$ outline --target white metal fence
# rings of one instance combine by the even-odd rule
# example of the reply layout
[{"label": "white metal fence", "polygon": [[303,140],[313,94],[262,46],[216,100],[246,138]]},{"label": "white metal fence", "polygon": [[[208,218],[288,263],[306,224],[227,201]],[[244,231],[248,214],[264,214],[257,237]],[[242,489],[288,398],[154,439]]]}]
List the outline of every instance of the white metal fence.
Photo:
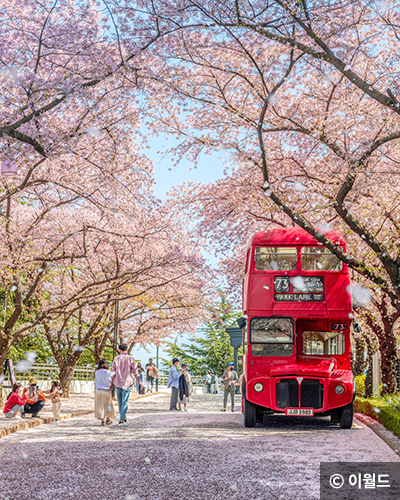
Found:
[{"label": "white metal fence", "polygon": [[[17,382],[26,383],[31,377],[35,377],[39,381],[45,381],[58,380],[60,370],[57,364],[34,363],[31,368],[26,371],[20,372],[15,369],[15,375]],[[94,381],[95,368],[91,368],[76,367],[70,380],[89,381]]]},{"label": "white metal fence", "polygon": [[[57,364],[34,363],[28,370],[21,372],[15,370],[15,374],[16,380],[26,386],[30,377],[36,378],[41,388],[45,390],[49,389],[51,384],[51,380],[58,380],[60,370]],[[89,393],[94,392],[94,382],[95,368],[76,367],[73,372],[70,385],[70,394]],[[206,392],[204,377],[192,377],[193,386],[196,393]],[[167,388],[168,375],[158,375],[158,386],[161,390]],[[10,384],[6,379],[3,383],[3,397],[7,395],[10,390],[7,386]],[[136,383],[131,389],[136,392]],[[143,381],[145,384],[145,374],[143,374]],[[154,390],[156,387],[156,381],[154,381]]]}]

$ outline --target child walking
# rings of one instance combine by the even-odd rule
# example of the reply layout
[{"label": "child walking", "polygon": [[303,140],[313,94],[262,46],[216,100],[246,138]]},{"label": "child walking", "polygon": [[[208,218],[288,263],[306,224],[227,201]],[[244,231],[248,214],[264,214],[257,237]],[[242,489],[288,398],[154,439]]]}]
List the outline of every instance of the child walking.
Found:
[{"label": "child walking", "polygon": [[54,418],[54,420],[52,423],[58,424],[60,415],[61,407],[60,387],[60,383],[57,381],[52,381],[52,385],[50,390],[44,392],[47,396],[47,398],[51,400],[52,404],[52,410]]},{"label": "child walking", "polygon": [[112,400],[112,393],[110,389],[112,373],[108,368],[108,361],[102,358],[99,363],[95,376],[94,386],[95,384],[95,417],[101,420],[101,425],[112,425],[111,418],[115,418],[115,412]]},{"label": "child walking", "polygon": [[6,402],[4,406],[3,412],[6,418],[22,418],[17,414],[21,412],[21,416],[24,417],[24,407],[27,401],[28,397],[26,388],[24,390],[22,396],[20,394],[22,385],[19,383],[14,383],[12,387],[12,392],[8,396]]}]

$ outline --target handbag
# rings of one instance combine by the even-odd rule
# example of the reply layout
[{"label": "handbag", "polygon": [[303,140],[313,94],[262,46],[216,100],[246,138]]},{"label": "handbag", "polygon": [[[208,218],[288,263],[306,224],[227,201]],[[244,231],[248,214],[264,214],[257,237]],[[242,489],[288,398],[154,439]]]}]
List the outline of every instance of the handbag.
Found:
[{"label": "handbag", "polygon": [[226,384],[224,381],[221,385],[220,389],[221,391],[225,391],[226,389]]},{"label": "handbag", "polygon": [[139,388],[139,395],[144,395],[146,391],[144,384],[143,386],[142,384]]}]

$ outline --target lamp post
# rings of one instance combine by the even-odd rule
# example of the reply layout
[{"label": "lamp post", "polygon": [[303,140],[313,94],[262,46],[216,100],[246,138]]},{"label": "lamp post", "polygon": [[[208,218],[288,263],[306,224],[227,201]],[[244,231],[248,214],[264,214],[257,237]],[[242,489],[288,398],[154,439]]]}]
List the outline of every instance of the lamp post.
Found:
[{"label": "lamp post", "polygon": [[115,302],[114,319],[114,325],[113,344],[113,361],[115,357],[117,350],[117,339],[118,335],[119,309],[119,302],[118,298]]},{"label": "lamp post", "polygon": [[[158,371],[159,369],[159,347],[157,344],[156,349],[156,365]],[[158,392],[158,386],[159,382],[158,375],[157,373],[156,382],[156,392]]]},{"label": "lamp post", "polygon": [[[114,323],[113,344],[113,361],[116,356],[117,350],[117,345],[118,327],[119,317],[118,319],[119,309],[119,303],[118,299],[115,300],[114,319]],[[115,386],[113,386],[112,393],[112,397],[115,398],[116,391],[115,390]]]}]

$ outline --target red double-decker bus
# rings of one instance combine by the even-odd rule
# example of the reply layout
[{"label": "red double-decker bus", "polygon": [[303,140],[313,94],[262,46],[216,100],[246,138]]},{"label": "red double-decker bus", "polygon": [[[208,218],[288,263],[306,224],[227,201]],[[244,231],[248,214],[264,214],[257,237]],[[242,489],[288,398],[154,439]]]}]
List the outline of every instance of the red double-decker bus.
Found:
[{"label": "red double-decker bus", "polygon": [[[350,280],[347,266],[318,241],[300,228],[284,228],[257,233],[249,243],[243,287],[243,317],[238,322],[243,329],[243,384],[242,388],[244,421],[246,427],[253,427],[258,422],[262,422],[265,414],[280,413],[292,416],[331,416],[331,421],[339,424],[344,428],[350,428],[353,420],[354,379],[351,370],[350,328],[353,315],[350,291]],[[346,251],[345,239],[339,232],[331,231],[324,235]]]}]

